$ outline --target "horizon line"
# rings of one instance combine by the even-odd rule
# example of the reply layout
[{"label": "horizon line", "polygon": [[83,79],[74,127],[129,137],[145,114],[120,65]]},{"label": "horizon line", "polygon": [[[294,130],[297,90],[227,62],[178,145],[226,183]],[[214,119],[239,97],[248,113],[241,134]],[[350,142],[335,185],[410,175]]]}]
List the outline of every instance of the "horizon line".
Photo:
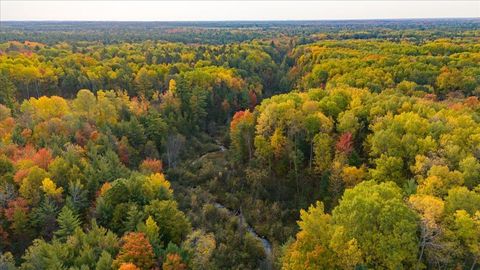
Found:
[{"label": "horizon line", "polygon": [[191,23],[202,22],[313,22],[336,21],[361,21],[400,20],[480,20],[480,16],[478,17],[410,17],[388,18],[339,18],[311,19],[251,19],[227,20],[229,19],[221,20],[154,20],[88,20],[57,20],[53,19],[49,20],[37,19],[20,19],[0,20],[0,22],[183,22]]}]

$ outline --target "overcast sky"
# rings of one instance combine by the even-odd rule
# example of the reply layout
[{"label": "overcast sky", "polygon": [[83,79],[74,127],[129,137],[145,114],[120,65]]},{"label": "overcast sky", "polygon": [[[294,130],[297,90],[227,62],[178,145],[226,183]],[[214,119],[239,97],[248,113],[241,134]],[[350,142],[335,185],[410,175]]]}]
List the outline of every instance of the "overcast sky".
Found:
[{"label": "overcast sky", "polygon": [[390,18],[441,18],[480,17],[480,0],[466,1],[366,1],[242,1],[104,1],[34,1],[0,0],[0,20],[100,20],[175,21],[216,20],[311,20],[334,19],[367,19]]}]

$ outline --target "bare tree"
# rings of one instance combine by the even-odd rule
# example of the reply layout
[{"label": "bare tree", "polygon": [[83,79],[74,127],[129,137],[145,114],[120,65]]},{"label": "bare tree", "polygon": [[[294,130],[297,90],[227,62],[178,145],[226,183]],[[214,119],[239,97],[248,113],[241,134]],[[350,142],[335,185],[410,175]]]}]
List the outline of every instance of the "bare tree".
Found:
[{"label": "bare tree", "polygon": [[185,142],[185,137],[179,134],[176,134],[170,133],[167,138],[166,149],[166,153],[168,165],[170,167],[175,167],[177,163],[178,159],[178,158],[183,147]]}]

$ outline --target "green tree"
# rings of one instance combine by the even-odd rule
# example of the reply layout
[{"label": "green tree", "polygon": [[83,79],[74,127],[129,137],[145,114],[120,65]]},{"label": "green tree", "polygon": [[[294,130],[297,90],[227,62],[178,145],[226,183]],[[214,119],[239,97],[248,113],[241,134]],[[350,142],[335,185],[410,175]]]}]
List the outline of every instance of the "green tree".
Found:
[{"label": "green tree", "polygon": [[182,245],[183,248],[192,255],[191,264],[193,269],[200,270],[213,268],[212,256],[215,254],[216,242],[214,235],[211,233],[206,234],[206,233],[200,230],[196,230],[189,234],[186,239]]},{"label": "green tree", "polygon": [[333,210],[332,217],[335,224],[341,226],[345,229],[345,236],[349,239],[356,239],[366,265],[375,269],[382,268],[390,269],[409,268],[413,267],[416,263],[418,249],[417,228],[417,217],[415,213],[407,207],[402,198],[402,192],[393,182],[387,182],[378,184],[373,181],[366,181],[359,184],[352,189],[346,190],[338,206]]},{"label": "green tree", "polygon": [[480,163],[476,158],[472,156],[468,156],[459,163],[460,170],[463,174],[464,181],[466,186],[471,189],[475,188],[476,186],[480,185]]},{"label": "green tree", "polygon": [[77,92],[77,94],[76,99],[73,100],[72,105],[74,112],[78,114],[79,115],[84,116],[88,119],[94,119],[97,104],[96,103],[96,99],[94,94],[88,90],[86,89],[82,89]]},{"label": "green tree", "polygon": [[63,207],[57,219],[57,221],[59,225],[59,230],[55,231],[55,235],[61,240],[66,240],[68,236],[72,235],[75,231],[76,229],[80,228],[81,223],[80,222],[77,215],[68,207]]},{"label": "green tree", "polygon": [[163,243],[167,243],[171,242],[180,244],[183,238],[187,235],[190,229],[190,225],[183,212],[179,210],[175,201],[169,200],[152,200],[145,208],[145,212],[153,218],[157,225],[159,229],[161,237],[160,237]]},{"label": "green tree", "polygon": [[110,253],[106,251],[102,251],[100,256],[96,264],[96,266],[95,270],[112,270],[112,265],[113,261],[112,257]]},{"label": "green tree", "polygon": [[470,215],[464,210],[457,210],[454,215],[454,223],[453,228],[455,235],[460,243],[463,260],[465,264],[471,264],[470,269],[475,269],[477,262],[480,257],[480,211],[476,211],[475,215]]},{"label": "green tree", "polygon": [[160,255],[161,247],[162,249],[163,244],[160,239],[160,230],[157,224],[150,215],[146,220],[145,223],[141,223],[138,227],[137,231],[144,233],[147,238],[152,246],[154,252],[157,256]]},{"label": "green tree", "polygon": [[393,157],[382,154],[380,157],[375,160],[376,165],[375,169],[371,169],[370,172],[373,179],[380,182],[394,181],[399,185],[403,185],[406,181],[403,159],[399,157]]},{"label": "green tree", "polygon": [[16,101],[16,98],[15,98],[17,90],[15,86],[9,78],[9,77],[4,74],[0,72],[0,104],[3,104],[12,109],[13,109]]},{"label": "green tree", "polygon": [[313,138],[314,144],[313,143],[314,151],[314,158],[315,170],[320,173],[324,172],[330,167],[332,160],[332,151],[333,141],[331,137],[327,134],[323,133],[319,133]]}]

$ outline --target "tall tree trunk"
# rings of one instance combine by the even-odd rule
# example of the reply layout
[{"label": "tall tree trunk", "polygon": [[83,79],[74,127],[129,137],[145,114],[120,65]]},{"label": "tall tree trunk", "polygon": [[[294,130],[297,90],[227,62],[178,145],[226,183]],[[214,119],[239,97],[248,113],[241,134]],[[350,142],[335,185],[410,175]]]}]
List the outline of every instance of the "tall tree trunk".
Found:
[{"label": "tall tree trunk", "polygon": [[252,147],[251,138],[250,134],[247,133],[247,137],[245,139],[248,149],[249,161],[252,159],[253,152]]},{"label": "tall tree trunk", "polygon": [[295,175],[296,185],[296,189],[297,195],[296,193],[297,201],[297,206],[298,204],[298,197],[300,193],[299,188],[298,171],[297,153],[297,149],[296,136],[294,136],[294,167]]},{"label": "tall tree trunk", "polygon": [[313,140],[311,140],[310,145],[310,151],[309,164],[309,168],[311,171],[312,167],[313,151]]},{"label": "tall tree trunk", "polygon": [[[422,261],[424,250],[425,248],[426,238],[424,235],[422,238],[421,246],[421,250],[419,256],[417,267],[417,270],[419,269],[421,261]],[[422,231],[424,230],[423,228]]]},{"label": "tall tree trunk", "polygon": [[37,100],[39,98],[38,83],[38,81],[35,81],[36,92],[37,94]]}]

